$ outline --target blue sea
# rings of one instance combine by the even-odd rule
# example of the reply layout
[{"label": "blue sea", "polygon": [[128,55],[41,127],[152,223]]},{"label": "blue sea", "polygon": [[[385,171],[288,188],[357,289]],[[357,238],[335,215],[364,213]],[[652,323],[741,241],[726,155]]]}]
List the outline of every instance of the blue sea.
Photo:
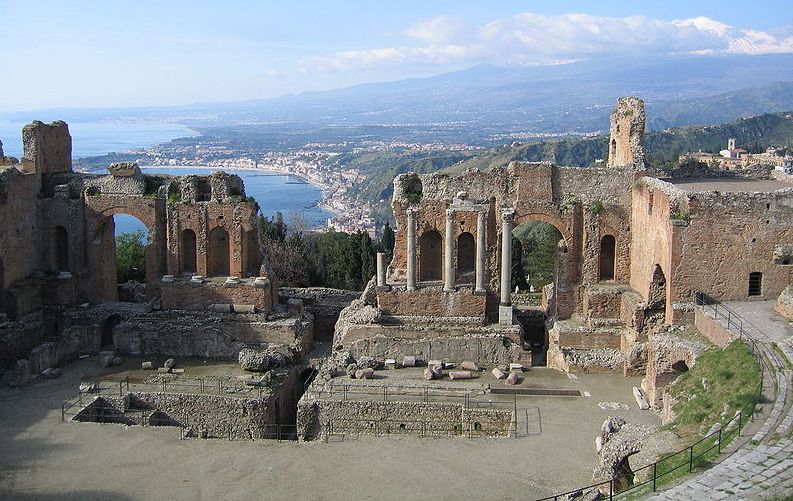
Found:
[{"label": "blue sea", "polygon": [[[280,211],[288,223],[295,213],[300,215],[306,223],[312,226],[324,225],[332,213],[321,209],[317,206],[322,196],[321,190],[298,177],[273,173],[244,170],[227,170],[226,172],[237,174],[243,179],[247,195],[254,197],[259,204],[263,216],[270,217]],[[132,149],[147,147],[166,142],[176,138],[194,135],[193,131],[182,125],[158,123],[145,124],[139,123],[68,123],[73,143],[73,158],[105,155],[110,152],[123,152]],[[18,158],[22,157],[21,130],[25,123],[0,120],[0,138],[6,156],[13,156]],[[218,169],[204,168],[176,169],[164,167],[145,169],[146,173],[180,175],[196,174],[207,175]],[[144,225],[134,217],[125,215],[116,215],[116,234],[146,229]]]},{"label": "blue sea", "polygon": [[[72,136],[72,152],[74,158],[105,155],[110,152],[121,152],[167,142],[175,138],[193,136],[195,133],[185,126],[179,124],[159,123],[110,123],[74,122],[69,124],[69,129]],[[0,140],[3,144],[5,155],[20,158],[22,154],[21,130],[26,123],[0,120]]]},{"label": "blue sea", "polygon": [[[239,175],[244,182],[246,194],[255,198],[259,205],[262,216],[271,217],[277,212],[281,212],[286,222],[295,217],[300,217],[311,226],[325,225],[327,220],[333,214],[318,207],[322,197],[321,189],[295,176],[265,172],[246,170],[222,169],[227,173]],[[208,175],[217,170],[216,168],[181,168],[153,167],[143,169],[145,174],[194,175]],[[117,215],[115,219],[116,223],[116,234],[145,229],[144,225],[133,216]]]}]

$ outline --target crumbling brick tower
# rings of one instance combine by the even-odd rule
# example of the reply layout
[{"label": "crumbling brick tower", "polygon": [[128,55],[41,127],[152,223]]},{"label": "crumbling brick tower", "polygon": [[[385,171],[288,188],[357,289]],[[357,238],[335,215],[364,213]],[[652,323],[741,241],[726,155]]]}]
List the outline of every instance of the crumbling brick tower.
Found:
[{"label": "crumbling brick tower", "polygon": [[644,169],[644,148],[643,141],[645,122],[645,113],[643,101],[636,97],[623,97],[618,100],[618,104],[611,113],[608,167],[618,167],[633,166],[640,169]]}]

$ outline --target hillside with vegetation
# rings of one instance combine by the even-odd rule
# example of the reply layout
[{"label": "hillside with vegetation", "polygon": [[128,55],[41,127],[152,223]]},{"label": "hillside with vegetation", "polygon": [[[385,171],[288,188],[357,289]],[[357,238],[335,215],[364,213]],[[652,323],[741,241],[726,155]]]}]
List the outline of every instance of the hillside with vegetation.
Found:
[{"label": "hillside with vegetation", "polygon": [[[793,148],[793,111],[760,115],[726,124],[677,127],[645,134],[648,167],[663,171],[673,171],[681,154],[699,150],[717,152],[726,147],[728,138],[737,138],[737,146],[756,153],[770,146]],[[449,167],[446,172],[460,172],[470,169],[485,170],[505,167],[512,161],[549,161],[558,165],[587,166],[607,159],[608,135],[600,135],[595,137],[511,144],[489,149],[481,154]]]}]

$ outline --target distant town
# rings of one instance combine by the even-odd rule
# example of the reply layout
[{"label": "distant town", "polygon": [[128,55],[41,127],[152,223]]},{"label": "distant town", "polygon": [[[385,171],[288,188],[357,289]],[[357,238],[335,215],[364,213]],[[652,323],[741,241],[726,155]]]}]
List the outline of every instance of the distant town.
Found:
[{"label": "distant town", "polygon": [[793,158],[785,149],[770,147],[761,153],[749,153],[748,150],[736,147],[736,138],[729,138],[725,149],[721,150],[717,153],[699,151],[681,155],[680,163],[691,160],[699,162],[728,171],[748,170],[755,166],[772,166],[774,170],[788,175],[793,174]]}]

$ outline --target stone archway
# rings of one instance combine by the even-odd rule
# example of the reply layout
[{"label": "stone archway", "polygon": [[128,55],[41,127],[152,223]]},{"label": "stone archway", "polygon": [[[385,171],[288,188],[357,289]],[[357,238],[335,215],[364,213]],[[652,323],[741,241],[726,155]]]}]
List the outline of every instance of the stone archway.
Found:
[{"label": "stone archway", "polygon": [[[114,215],[131,215],[146,227],[148,239],[145,245],[145,269],[146,293],[148,297],[152,297],[158,289],[160,277],[165,273],[165,239],[161,237],[165,231],[164,217],[157,218],[157,208],[152,200],[103,195],[86,197],[87,213],[87,257],[93,271],[90,276],[92,286],[88,296],[91,300],[118,301],[115,230]],[[155,224],[161,220],[162,225]]]},{"label": "stone archway", "polygon": [[462,280],[475,270],[475,265],[476,245],[474,236],[469,232],[464,232],[459,235],[457,242],[457,276]]},{"label": "stone archway", "polygon": [[197,272],[197,244],[196,235],[194,231],[190,229],[186,229],[182,231],[180,246],[180,255],[181,259],[180,266],[180,270],[182,274],[193,274]]},{"label": "stone archway", "polygon": [[436,281],[442,279],[442,238],[440,233],[435,230],[429,230],[424,232],[419,240],[419,281]]},{"label": "stone archway", "polygon": [[208,276],[228,276],[230,273],[230,240],[228,231],[223,226],[218,226],[209,231],[207,251],[207,270]]}]

